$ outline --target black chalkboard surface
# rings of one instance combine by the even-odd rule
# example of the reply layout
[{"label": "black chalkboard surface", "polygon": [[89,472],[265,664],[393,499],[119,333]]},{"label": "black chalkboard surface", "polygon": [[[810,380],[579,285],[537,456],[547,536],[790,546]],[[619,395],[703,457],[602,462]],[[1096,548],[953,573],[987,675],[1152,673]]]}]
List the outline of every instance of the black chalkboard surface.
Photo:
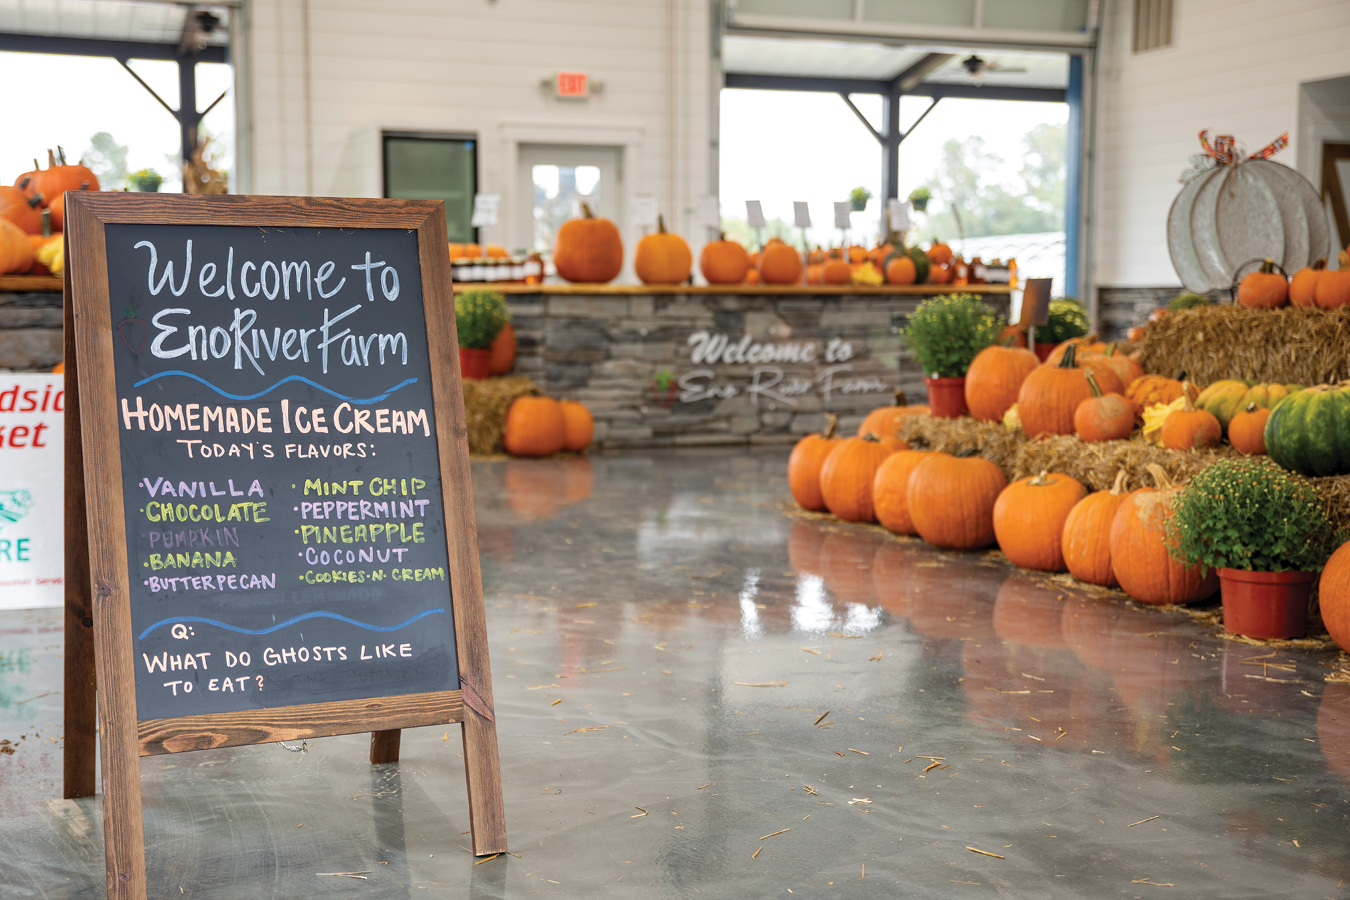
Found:
[{"label": "black chalkboard surface", "polygon": [[138,720],[459,689],[436,429],[416,232],[407,230],[110,224],[105,227]]}]

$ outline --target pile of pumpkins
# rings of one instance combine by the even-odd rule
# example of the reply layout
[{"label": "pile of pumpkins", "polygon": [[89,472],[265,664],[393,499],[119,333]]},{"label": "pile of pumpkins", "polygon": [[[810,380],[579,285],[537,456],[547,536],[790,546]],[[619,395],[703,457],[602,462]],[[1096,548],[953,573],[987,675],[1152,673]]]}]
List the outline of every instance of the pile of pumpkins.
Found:
[{"label": "pile of pumpkins", "polygon": [[[724,235],[704,246],[699,255],[699,269],[710,285],[758,284],[784,285],[801,284],[945,284],[951,280],[951,248],[936,241],[928,251],[887,243],[868,250],[858,245],[826,251],[818,247],[803,260],[803,254],[777,237],[767,241],[761,250],[752,253]],[[562,224],[556,236],[552,260],[560,278],[573,283],[607,283],[621,274],[625,249],[618,229],[612,221],[594,215],[586,204],[582,204],[582,217]],[[634,258],[634,271],[644,285],[678,285],[690,282],[694,261],[691,248],[684,238],[666,230],[663,216],[658,216],[658,230],[639,239]]]},{"label": "pile of pumpkins", "polygon": [[1350,262],[1345,251],[1339,251],[1338,270],[1326,270],[1327,259],[1321,257],[1308,267],[1298,271],[1289,279],[1270,258],[1265,259],[1258,270],[1243,277],[1238,286],[1237,301],[1244,306],[1257,309],[1271,309],[1291,304],[1300,306],[1333,309],[1350,304]]},{"label": "pile of pumpkins", "polygon": [[48,166],[44,170],[34,159],[34,169],[19,176],[13,186],[0,186],[0,274],[48,275],[61,273],[63,265],[63,240],[64,195],[68,191],[99,190],[99,182],[94,173],[81,163],[67,164],[63,149],[48,152]]},{"label": "pile of pumpkins", "polygon": [[[936,548],[973,551],[996,544],[1016,566],[1048,572],[1068,571],[1081,582],[1120,587],[1134,599],[1151,604],[1188,603],[1211,595],[1219,588],[1216,574],[1171,559],[1165,541],[1165,527],[1177,489],[1159,466],[1149,467],[1156,484],[1126,493],[1123,470],[1112,489],[1089,494],[1081,483],[1065,473],[1047,472],[1008,483],[1000,467],[981,457],[912,450],[898,438],[879,437],[866,420],[857,436],[839,439],[831,428],[798,442],[789,460],[789,484],[795,500],[806,510],[827,510],[845,521],[878,522],[896,534],[916,535]],[[886,408],[882,427],[903,415],[927,414],[924,407]]]},{"label": "pile of pumpkins", "polygon": [[582,452],[590,446],[594,432],[594,420],[588,409],[580,402],[556,399],[528,393],[516,398],[508,408],[503,431],[503,448],[511,456],[538,457],[550,456],[561,451]]}]

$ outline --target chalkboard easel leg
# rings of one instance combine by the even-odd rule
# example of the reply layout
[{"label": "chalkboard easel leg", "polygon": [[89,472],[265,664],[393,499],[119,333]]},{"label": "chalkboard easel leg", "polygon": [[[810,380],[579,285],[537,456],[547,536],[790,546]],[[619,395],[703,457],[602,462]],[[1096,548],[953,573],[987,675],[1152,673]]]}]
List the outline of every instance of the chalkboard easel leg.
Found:
[{"label": "chalkboard easel leg", "polygon": [[73,326],[69,286],[67,282],[64,306],[65,327],[64,500],[64,583],[65,593],[63,797],[69,799],[92,796],[96,793],[96,678],[90,584],[82,441]]},{"label": "chalkboard easel leg", "polygon": [[370,761],[371,765],[380,765],[399,761],[401,737],[401,729],[394,729],[383,731],[371,732]]}]

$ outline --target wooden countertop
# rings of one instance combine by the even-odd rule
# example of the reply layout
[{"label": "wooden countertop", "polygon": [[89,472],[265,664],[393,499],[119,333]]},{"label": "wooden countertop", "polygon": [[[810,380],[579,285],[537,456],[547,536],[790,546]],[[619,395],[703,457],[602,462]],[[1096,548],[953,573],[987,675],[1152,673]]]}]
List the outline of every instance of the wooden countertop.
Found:
[{"label": "wooden countertop", "polygon": [[[454,288],[456,292],[477,289],[494,289],[504,294],[533,295],[772,295],[828,296],[833,295],[896,295],[929,296],[942,293],[972,293],[990,295],[1008,295],[1012,290],[1006,285],[883,285],[879,286],[847,285],[738,285],[703,286],[673,285],[581,284],[568,283],[533,285],[514,283],[455,283]],[[64,287],[59,276],[34,276],[2,275],[0,279],[0,292],[60,292]]]},{"label": "wooden countertop", "polygon": [[896,295],[929,296],[942,293],[972,293],[992,295],[1008,295],[1012,290],[1006,285],[887,285],[875,286],[853,285],[724,285],[714,286],[599,284],[575,284],[569,283],[534,285],[515,283],[454,283],[454,290],[459,292],[477,289],[493,289],[505,294],[566,295],[784,295],[817,296],[826,295]]}]

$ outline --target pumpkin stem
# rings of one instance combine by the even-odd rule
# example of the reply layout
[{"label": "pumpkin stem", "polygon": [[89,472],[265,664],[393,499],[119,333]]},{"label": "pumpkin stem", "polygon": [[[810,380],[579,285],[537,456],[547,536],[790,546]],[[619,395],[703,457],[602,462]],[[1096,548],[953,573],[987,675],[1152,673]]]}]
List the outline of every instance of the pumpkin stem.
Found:
[{"label": "pumpkin stem", "polygon": [[658,213],[658,234],[666,234],[667,232],[666,225],[665,227],[663,214]]},{"label": "pumpkin stem", "polygon": [[1183,399],[1184,397],[1183,410],[1186,412],[1195,412],[1197,408],[1192,397],[1192,390],[1195,386],[1189,381],[1183,383]]},{"label": "pumpkin stem", "polygon": [[908,406],[906,394],[901,390],[898,389],[894,391],[894,407],[904,407]]},{"label": "pumpkin stem", "polygon": [[50,169],[57,165],[55,157],[53,151],[49,148],[48,153],[48,157],[49,161],[48,165]]},{"label": "pumpkin stem", "polygon": [[1350,269],[1350,257],[1344,249],[1338,253],[1338,260],[1339,268],[1344,271]]},{"label": "pumpkin stem", "polygon": [[1261,274],[1274,274],[1274,260],[1268,257],[1263,260],[1259,270]]},{"label": "pumpkin stem", "polygon": [[956,458],[968,458],[979,455],[979,448],[972,446],[953,453],[951,455]]},{"label": "pumpkin stem", "polygon": [[1075,359],[1076,353],[1076,345],[1070,342],[1066,347],[1058,368],[1077,368]]},{"label": "pumpkin stem", "polygon": [[39,192],[28,198],[27,202],[31,209],[36,209],[40,206],[44,199],[43,194]]},{"label": "pumpkin stem", "polygon": [[1310,267],[1313,271],[1324,271],[1327,264],[1327,259],[1323,257],[1316,260]]},{"label": "pumpkin stem", "polygon": [[1087,381],[1093,398],[1101,398],[1103,393],[1092,369],[1085,369],[1085,376]]},{"label": "pumpkin stem", "polygon": [[1110,492],[1112,495],[1117,496],[1124,492],[1127,478],[1127,472],[1122,468],[1117,474],[1114,484]]},{"label": "pumpkin stem", "polygon": [[1149,463],[1146,468],[1153,477],[1156,485],[1159,490],[1169,490],[1173,489],[1175,485],[1162,467],[1156,463]]},{"label": "pumpkin stem", "polygon": [[51,213],[50,209],[45,208],[41,210],[42,236],[49,237],[53,234],[51,222]]},{"label": "pumpkin stem", "polygon": [[726,233],[723,231],[719,231],[719,240],[723,242],[727,241]]},{"label": "pumpkin stem", "polygon": [[822,436],[827,439],[832,439],[835,435],[838,423],[838,419],[836,415],[832,414],[827,414],[827,423],[826,427],[822,433]]},{"label": "pumpkin stem", "polygon": [[1254,401],[1246,407],[1245,411],[1249,413],[1253,413],[1257,410],[1257,405]]},{"label": "pumpkin stem", "polygon": [[62,166],[68,165],[64,150],[59,144],[57,147],[59,161]]},{"label": "pumpkin stem", "polygon": [[862,436],[862,440],[869,442],[880,442],[880,437],[876,433],[872,432],[868,432],[866,435]]},{"label": "pumpkin stem", "polygon": [[1104,355],[1109,357],[1115,355],[1118,348],[1116,342],[1111,342],[1107,347],[1103,355]]},{"label": "pumpkin stem", "polygon": [[581,202],[581,209],[583,218],[589,219],[594,218],[594,214],[586,202]]},{"label": "pumpkin stem", "polygon": [[1042,470],[1039,475],[1038,475],[1029,481],[1030,485],[1039,487],[1054,483],[1047,480],[1048,470]]}]

